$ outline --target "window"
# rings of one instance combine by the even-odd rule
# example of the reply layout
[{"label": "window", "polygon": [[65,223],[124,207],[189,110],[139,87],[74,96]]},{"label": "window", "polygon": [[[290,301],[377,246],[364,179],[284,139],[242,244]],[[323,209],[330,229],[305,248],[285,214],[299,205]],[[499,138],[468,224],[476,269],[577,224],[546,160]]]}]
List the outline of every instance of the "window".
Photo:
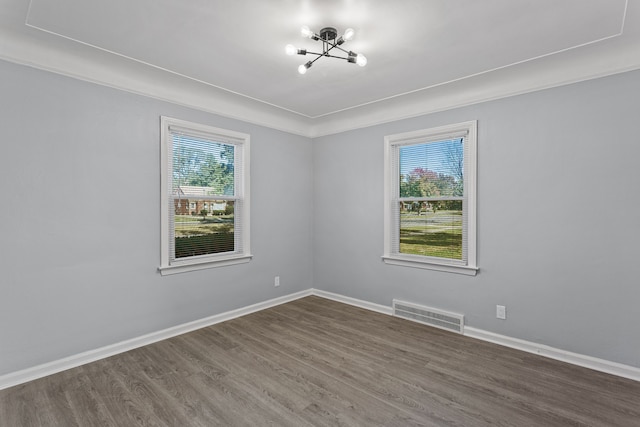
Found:
[{"label": "window", "polygon": [[170,118],[162,117],[161,122],[161,251],[161,264],[159,270],[164,275],[205,268],[248,262],[251,258],[249,240],[249,135]]},{"label": "window", "polygon": [[476,149],[477,121],[463,123],[385,137],[385,162],[384,261],[389,264],[408,266],[472,275],[476,274]]}]

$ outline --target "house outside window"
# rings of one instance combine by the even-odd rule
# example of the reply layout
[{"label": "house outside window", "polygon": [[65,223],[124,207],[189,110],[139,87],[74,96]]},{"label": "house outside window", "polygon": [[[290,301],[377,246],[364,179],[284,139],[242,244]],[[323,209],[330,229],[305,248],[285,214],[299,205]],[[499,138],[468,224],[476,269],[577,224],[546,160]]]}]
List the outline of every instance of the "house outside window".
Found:
[{"label": "house outside window", "polygon": [[[161,117],[161,202],[163,207],[161,211],[161,264],[159,269],[162,275],[247,262],[251,259],[249,229],[249,135],[166,117]],[[213,217],[208,208],[216,204],[226,206]]]},{"label": "house outside window", "polygon": [[475,275],[478,269],[476,263],[476,179],[477,121],[393,135],[385,137],[384,251],[383,260],[389,264],[437,270],[471,275]]}]

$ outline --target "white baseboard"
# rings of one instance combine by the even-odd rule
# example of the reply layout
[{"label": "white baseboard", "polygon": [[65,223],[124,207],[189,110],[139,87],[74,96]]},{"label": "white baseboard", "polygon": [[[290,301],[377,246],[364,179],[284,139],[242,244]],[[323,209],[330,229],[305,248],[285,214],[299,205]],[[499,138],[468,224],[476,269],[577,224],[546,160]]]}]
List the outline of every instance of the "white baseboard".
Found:
[{"label": "white baseboard", "polygon": [[[507,336],[494,333],[471,327],[464,326],[464,335],[485,341],[569,363],[633,380],[640,381],[640,368],[635,367],[576,353]],[[377,304],[333,293],[312,289],[312,294],[351,305],[385,314],[392,315],[393,311],[392,307]]]},{"label": "white baseboard", "polygon": [[311,289],[312,295],[314,295],[339,302],[377,312],[384,314],[391,315],[392,313],[392,307],[387,306],[345,296],[338,294],[320,290],[316,289]]},{"label": "white baseboard", "polygon": [[485,341],[550,358],[602,372],[638,381],[640,381],[640,368],[635,367],[568,351],[532,342],[506,336],[471,327],[465,327],[464,335]]},{"label": "white baseboard", "polygon": [[[387,315],[392,315],[392,307],[378,304],[330,292],[314,289],[302,291],[180,325],[132,339],[33,367],[0,376],[0,390],[53,374],[163,340],[245,315],[269,308],[308,296],[313,295]],[[465,327],[463,335],[569,363],[633,380],[640,381],[640,368],[635,367],[559,349],[470,327]]]},{"label": "white baseboard", "polygon": [[304,297],[311,295],[313,290],[309,289],[226,312],[141,336],[114,344],[92,350],[19,371],[0,376],[0,390],[24,383],[105,358],[137,348],[212,325],[272,307]]}]

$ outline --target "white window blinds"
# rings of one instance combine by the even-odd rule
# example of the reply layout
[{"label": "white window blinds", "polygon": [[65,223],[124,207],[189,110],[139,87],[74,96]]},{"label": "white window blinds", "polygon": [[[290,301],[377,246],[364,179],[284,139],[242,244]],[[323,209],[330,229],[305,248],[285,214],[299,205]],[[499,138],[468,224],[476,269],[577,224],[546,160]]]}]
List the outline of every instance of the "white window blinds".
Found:
[{"label": "white window blinds", "polygon": [[475,269],[475,184],[476,122],[468,122],[460,124],[385,137],[385,253],[383,257],[386,262],[407,265],[431,268],[417,264],[442,265]]},{"label": "white window blinds", "polygon": [[174,119],[163,118],[163,165],[164,209],[163,222],[166,226],[167,236],[163,250],[163,263],[164,267],[189,263],[208,262],[248,255],[248,174],[246,168],[248,160],[248,136],[201,125],[192,124]]}]

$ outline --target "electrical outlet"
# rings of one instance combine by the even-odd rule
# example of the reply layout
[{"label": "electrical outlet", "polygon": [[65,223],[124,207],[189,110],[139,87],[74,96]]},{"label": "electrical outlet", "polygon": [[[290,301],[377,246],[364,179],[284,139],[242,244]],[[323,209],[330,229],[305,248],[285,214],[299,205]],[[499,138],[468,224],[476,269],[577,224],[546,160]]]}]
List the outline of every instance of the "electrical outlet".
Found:
[{"label": "electrical outlet", "polygon": [[280,278],[279,276],[275,276],[274,285],[274,287],[276,287],[280,286]]},{"label": "electrical outlet", "polygon": [[496,317],[499,319],[506,319],[506,306],[501,305],[497,305],[496,308]]}]

